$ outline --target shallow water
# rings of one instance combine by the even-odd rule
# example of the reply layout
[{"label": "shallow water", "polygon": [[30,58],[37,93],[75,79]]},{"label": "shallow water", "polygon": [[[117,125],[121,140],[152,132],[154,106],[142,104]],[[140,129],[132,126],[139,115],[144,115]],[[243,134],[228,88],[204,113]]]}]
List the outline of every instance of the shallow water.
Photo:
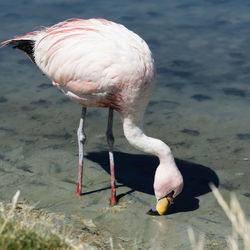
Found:
[{"label": "shallow water", "polygon": [[91,218],[95,224],[102,228],[108,239],[112,236],[118,238],[124,247],[136,244],[142,247],[156,249],[190,249],[187,233],[188,226],[192,226],[197,233],[203,232],[206,236],[207,248],[222,249],[226,246],[225,236],[231,233],[230,225],[208,188],[208,183],[212,181],[219,186],[221,192],[228,200],[231,192],[235,192],[246,214],[250,216],[249,187],[250,117],[248,112],[250,105],[250,30],[250,4],[246,1],[203,0],[169,1],[73,1],[64,0],[40,1],[23,1],[0,2],[0,13],[1,27],[0,40],[4,41],[18,34],[26,33],[38,25],[48,26],[68,18],[77,17],[81,18],[100,17],[121,23],[137,33],[147,41],[155,58],[157,70],[157,84],[144,119],[145,130],[149,135],[160,138],[169,144],[174,154],[185,181],[185,187],[183,192],[171,208],[167,216],[151,217],[145,214],[155,203],[152,187],[154,171],[158,160],[151,156],[146,156],[131,147],[125,140],[118,115],[115,116],[115,149],[116,175],[118,182],[117,193],[121,195],[120,206],[116,208],[109,208],[110,186],[110,178],[108,172],[108,156],[105,136],[107,117],[107,110],[99,109],[89,109],[86,123],[87,143],[85,152],[84,187],[85,194],[79,199],[75,194],[77,174],[77,152],[76,131],[80,114],[80,108],[65,97],[50,82],[23,54],[6,47],[0,50],[0,142],[0,200],[9,200],[17,189],[21,190],[22,198],[32,202],[39,202],[38,207],[68,215],[76,214],[81,217]]}]

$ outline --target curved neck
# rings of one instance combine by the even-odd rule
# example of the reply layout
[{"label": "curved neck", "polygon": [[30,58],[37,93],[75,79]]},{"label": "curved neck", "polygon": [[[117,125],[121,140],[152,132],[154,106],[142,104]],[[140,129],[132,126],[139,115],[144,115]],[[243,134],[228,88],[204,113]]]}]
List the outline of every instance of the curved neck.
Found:
[{"label": "curved neck", "polygon": [[124,134],[130,144],[141,151],[151,154],[156,155],[159,159],[160,160],[160,164],[166,164],[170,166],[175,166],[174,162],[174,158],[169,147],[163,142],[161,140],[147,136],[143,131],[142,125],[142,121],[139,119],[135,119],[135,117],[129,116],[125,117],[122,117]]}]

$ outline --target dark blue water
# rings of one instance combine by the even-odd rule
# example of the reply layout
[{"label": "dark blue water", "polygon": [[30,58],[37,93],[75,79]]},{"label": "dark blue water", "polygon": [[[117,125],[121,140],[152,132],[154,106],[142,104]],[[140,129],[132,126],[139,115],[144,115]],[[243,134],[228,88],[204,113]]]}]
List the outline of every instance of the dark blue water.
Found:
[{"label": "dark blue water", "polygon": [[[133,158],[131,154],[141,154],[125,142],[118,115],[115,120],[116,150],[128,153],[117,157],[117,170],[120,184],[119,193],[134,192],[124,197],[124,208],[115,212],[110,212],[108,207],[109,191],[109,176],[106,172],[104,154],[97,153],[106,149],[105,136],[107,110],[89,109],[86,127],[88,139],[86,150],[86,171],[85,175],[86,191],[99,191],[82,197],[82,201],[76,200],[74,196],[77,170],[77,146],[75,134],[80,114],[80,108],[66,99],[34,65],[22,54],[7,47],[0,49],[0,199],[9,200],[18,188],[23,197],[34,202],[40,201],[40,207],[53,211],[67,214],[76,213],[93,219],[96,224],[106,225],[110,235],[126,237],[133,242],[145,243],[149,246],[161,248],[185,249],[189,248],[186,230],[189,225],[205,233],[208,246],[225,246],[225,235],[230,234],[230,226],[207,187],[209,181],[217,182],[222,193],[228,198],[231,191],[236,193],[245,211],[249,214],[249,186],[250,118],[249,114],[250,102],[250,1],[211,0],[153,1],[73,1],[63,0],[23,1],[0,1],[0,18],[1,24],[0,41],[4,41],[17,35],[31,31],[37,25],[50,26],[65,19],[74,17],[87,19],[93,17],[104,18],[121,23],[138,34],[149,44],[156,62],[157,74],[157,85],[144,119],[145,130],[149,135],[163,139],[172,149],[180,168],[185,175],[186,185],[183,196],[169,215],[158,220],[146,217],[145,212],[155,203],[151,190],[153,172],[142,170],[147,161],[143,155]],[[149,181],[143,179],[138,180],[141,172]],[[154,159],[148,161],[157,165]]]}]

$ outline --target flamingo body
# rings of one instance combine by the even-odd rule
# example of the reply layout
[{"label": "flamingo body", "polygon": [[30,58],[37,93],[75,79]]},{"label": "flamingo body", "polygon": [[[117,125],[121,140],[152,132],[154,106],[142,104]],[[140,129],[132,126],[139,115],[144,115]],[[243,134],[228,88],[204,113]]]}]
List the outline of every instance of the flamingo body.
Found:
[{"label": "flamingo body", "polygon": [[[167,196],[175,197],[181,192],[183,185],[183,179],[176,165],[172,154],[168,146],[160,140],[145,135],[142,128],[142,120],[144,112],[153,91],[155,80],[155,74],[154,61],[146,42],[136,34],[120,24],[102,19],[91,19],[87,20],[77,19],[70,19],[55,25],[51,27],[28,33],[26,35],[17,37],[2,43],[2,47],[10,43],[26,53],[31,59],[52,81],[64,94],[80,105],[84,107],[78,133],[80,149],[85,141],[85,135],[83,130],[84,118],[86,107],[105,107],[110,109],[107,136],[110,154],[112,193],[115,204],[114,176],[113,149],[112,121],[113,109],[120,113],[123,124],[124,133],[131,145],[147,153],[155,154],[159,158],[160,163],[156,171],[154,186],[155,194],[158,201]],[[79,174],[84,163],[79,163]],[[78,181],[79,194],[81,182]],[[79,148],[79,158],[82,153]]]},{"label": "flamingo body", "polygon": [[68,96],[76,102],[83,106],[106,107],[111,107],[117,110],[125,112],[133,105],[137,105],[136,101],[140,98],[140,103],[142,102],[141,97],[149,99],[153,88],[155,75],[154,64],[149,48],[143,39],[122,25],[109,21],[101,19],[91,19],[87,20],[75,19],[71,19],[42,30],[29,33],[24,36],[13,39],[6,42],[13,42],[13,40],[30,40],[34,41],[32,58],[33,57],[36,64],[52,81],[58,84],[60,89]]}]

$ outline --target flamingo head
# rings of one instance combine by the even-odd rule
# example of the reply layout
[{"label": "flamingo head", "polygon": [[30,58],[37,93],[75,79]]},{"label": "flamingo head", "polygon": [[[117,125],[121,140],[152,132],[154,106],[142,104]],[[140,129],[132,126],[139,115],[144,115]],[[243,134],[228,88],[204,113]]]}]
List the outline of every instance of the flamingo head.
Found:
[{"label": "flamingo head", "polygon": [[175,164],[175,162],[171,162],[171,164],[160,164],[157,169],[155,174],[154,185],[154,190],[157,201],[157,203],[155,207],[148,212],[148,214],[153,215],[161,215],[165,214],[172,203],[174,198],[179,194],[180,194],[183,188],[183,178],[180,172]]}]

